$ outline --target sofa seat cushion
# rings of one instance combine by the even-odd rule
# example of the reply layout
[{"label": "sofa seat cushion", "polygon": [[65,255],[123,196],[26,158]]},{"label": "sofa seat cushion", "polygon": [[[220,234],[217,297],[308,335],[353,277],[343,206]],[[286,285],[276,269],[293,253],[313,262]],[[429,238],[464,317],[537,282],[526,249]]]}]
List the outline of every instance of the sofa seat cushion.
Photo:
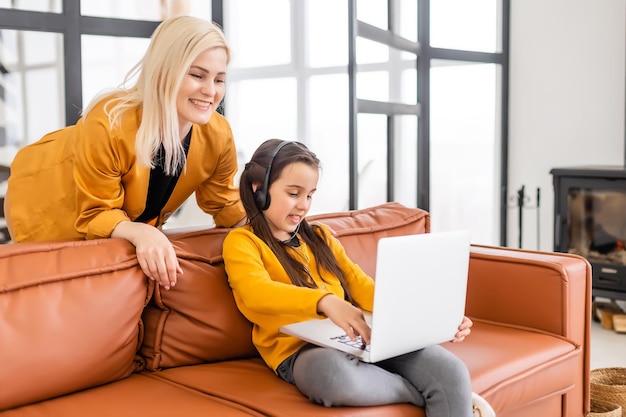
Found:
[{"label": "sofa seat cushion", "polygon": [[479,393],[500,412],[512,410],[524,406],[537,399],[551,397],[560,398],[560,395],[571,389],[577,376],[582,372],[580,365],[581,347],[563,337],[525,328],[478,320],[474,320],[474,327],[470,336],[460,343],[445,343],[444,346],[462,359],[470,370],[474,391]]},{"label": "sofa seat cushion", "polygon": [[124,380],[38,403],[28,405],[1,413],[3,417],[21,416],[40,417],[60,416],[67,417],[136,417],[140,416],[161,417],[181,416],[190,417],[220,416],[227,417],[259,417],[263,415],[234,402],[230,402],[220,398],[216,398],[185,387],[170,383],[164,380],[141,374],[134,374]]},{"label": "sofa seat cushion", "polygon": [[408,404],[398,404],[376,407],[336,407],[328,408],[312,403],[298,391],[296,387],[282,380],[277,376],[265,365],[261,359],[254,358],[245,360],[227,361],[194,366],[173,368],[151,374],[171,382],[226,401],[236,402],[265,416],[290,417],[358,416],[363,417],[421,417],[425,416],[422,409]]}]

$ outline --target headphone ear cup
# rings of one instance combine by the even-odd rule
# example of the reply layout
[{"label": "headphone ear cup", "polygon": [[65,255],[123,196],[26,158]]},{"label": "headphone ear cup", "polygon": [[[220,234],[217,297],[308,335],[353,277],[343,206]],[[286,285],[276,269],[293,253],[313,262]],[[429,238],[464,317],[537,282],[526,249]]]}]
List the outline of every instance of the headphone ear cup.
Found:
[{"label": "headphone ear cup", "polygon": [[274,151],[271,157],[268,165],[266,169],[263,184],[262,186],[259,186],[253,195],[257,208],[261,211],[267,210],[270,205],[270,196],[268,191],[269,187],[270,176],[274,160],[278,153],[283,147],[292,142],[284,141],[279,143],[279,144]]},{"label": "headphone ear cup", "polygon": [[269,193],[264,191],[263,193],[264,197],[264,204],[261,210],[263,211],[268,209],[270,205],[271,200],[270,195]]},{"label": "headphone ear cup", "polygon": [[270,203],[270,198],[269,194],[265,191],[264,187],[259,187],[254,193],[254,197],[257,208],[261,211],[265,210],[269,207]]}]

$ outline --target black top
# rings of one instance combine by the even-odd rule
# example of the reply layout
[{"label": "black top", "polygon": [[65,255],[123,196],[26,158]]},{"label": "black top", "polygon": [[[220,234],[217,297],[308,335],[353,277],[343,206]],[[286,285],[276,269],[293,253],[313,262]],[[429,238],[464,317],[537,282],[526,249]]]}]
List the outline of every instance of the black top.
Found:
[{"label": "black top", "polygon": [[[156,155],[154,167],[151,169],[145,210],[138,218],[133,221],[138,222],[146,222],[159,216],[161,211],[167,202],[176,185],[182,169],[177,170],[173,175],[166,175],[164,171],[164,148],[162,143]],[[186,161],[191,138],[191,129],[183,141],[183,147]]]}]

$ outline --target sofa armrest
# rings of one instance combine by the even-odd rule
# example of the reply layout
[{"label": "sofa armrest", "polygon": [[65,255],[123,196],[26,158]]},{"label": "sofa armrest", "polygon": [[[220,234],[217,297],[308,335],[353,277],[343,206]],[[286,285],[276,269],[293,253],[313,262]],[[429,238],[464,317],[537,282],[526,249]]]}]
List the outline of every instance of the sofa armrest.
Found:
[{"label": "sofa armrest", "polygon": [[589,335],[591,300],[591,267],[588,261],[581,256],[563,253],[543,252],[507,248],[472,245],[470,259],[466,315],[474,318],[525,327],[562,336],[581,344],[586,344]]},{"label": "sofa armrest", "polygon": [[581,357],[576,363],[574,373],[578,376],[572,382],[577,388],[567,393],[564,407],[578,408],[577,404],[582,402],[585,412],[589,410],[590,329],[591,325],[591,266],[585,258],[572,254],[552,252],[542,252],[507,248],[472,245],[470,257],[466,314],[476,321],[488,321],[511,327],[520,327],[531,331],[554,335],[569,341],[577,347]]}]

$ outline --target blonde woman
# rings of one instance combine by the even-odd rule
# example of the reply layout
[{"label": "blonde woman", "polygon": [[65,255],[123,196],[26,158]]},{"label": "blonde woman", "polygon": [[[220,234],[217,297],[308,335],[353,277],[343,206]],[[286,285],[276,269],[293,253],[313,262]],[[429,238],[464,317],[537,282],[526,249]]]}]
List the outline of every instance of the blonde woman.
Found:
[{"label": "blonde woman", "polygon": [[[216,110],[224,96],[226,72],[231,53],[222,31],[212,23],[197,18],[183,16],[166,20],[159,25],[143,58],[128,74],[122,88],[100,94],[91,101],[76,124],[48,134],[19,152],[11,166],[5,209],[9,229],[13,242],[117,237],[127,239],[135,246],[139,262],[146,275],[167,289],[175,285],[181,270],[172,246],[160,229],[169,216],[194,192],[200,209],[213,216],[217,227],[229,227],[244,222],[245,216],[234,181],[237,166],[236,149],[229,123]],[[127,87],[128,81],[136,77],[136,83]]]}]

